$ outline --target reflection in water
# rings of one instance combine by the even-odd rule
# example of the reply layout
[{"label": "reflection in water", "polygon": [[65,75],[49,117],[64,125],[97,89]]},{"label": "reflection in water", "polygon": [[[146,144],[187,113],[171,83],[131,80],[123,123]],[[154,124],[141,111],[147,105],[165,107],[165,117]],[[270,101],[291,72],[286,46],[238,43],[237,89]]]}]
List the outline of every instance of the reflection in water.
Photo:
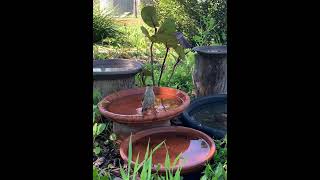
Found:
[{"label": "reflection in water", "polygon": [[198,121],[202,124],[209,127],[216,128],[224,130],[228,129],[227,128],[227,120],[226,116],[227,108],[227,104],[219,103],[213,103],[211,104],[207,104],[204,106],[199,107],[192,112],[192,118],[196,119]]},{"label": "reflection in water", "polygon": [[167,149],[166,151],[166,147],[168,149],[171,165],[179,154],[182,153],[178,162],[178,165],[187,164],[192,165],[204,160],[208,154],[210,150],[208,143],[204,140],[200,138],[191,137],[179,134],[169,133],[165,133],[167,134],[161,133],[163,134],[158,134],[154,135],[141,139],[133,144],[133,160],[135,161],[139,152],[139,161],[141,162],[142,158],[144,157],[145,153],[148,143],[150,137],[150,148],[154,148],[164,140],[165,140],[165,144],[156,151],[152,157],[154,165],[159,164],[162,166],[164,165]]}]

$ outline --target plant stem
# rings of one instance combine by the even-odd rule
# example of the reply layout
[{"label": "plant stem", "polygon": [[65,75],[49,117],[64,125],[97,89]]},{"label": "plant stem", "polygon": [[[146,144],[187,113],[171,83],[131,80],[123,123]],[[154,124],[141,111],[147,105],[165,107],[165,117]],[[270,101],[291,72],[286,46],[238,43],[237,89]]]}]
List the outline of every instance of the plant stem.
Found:
[{"label": "plant stem", "polygon": [[153,59],[153,44],[155,43],[152,42],[150,47],[151,59],[151,74],[152,78],[153,86],[155,86],[154,74]]},{"label": "plant stem", "polygon": [[[153,57],[153,46],[154,42],[152,42],[150,48],[151,63],[151,73],[153,85],[154,87],[155,85],[154,73],[154,69],[153,62],[154,62]],[[156,26],[154,29],[155,29],[154,35],[156,35],[157,31],[157,30]]]},{"label": "plant stem", "polygon": [[179,57],[176,61],[176,63],[175,63],[171,74],[168,81],[168,86],[169,86],[171,79],[175,70],[178,63],[180,62],[180,58]]},{"label": "plant stem", "polygon": [[[177,59],[175,64],[174,65],[173,69],[168,81],[168,86],[169,86],[171,79],[176,68],[176,67],[181,60],[178,56],[178,59]],[[188,51],[188,52],[184,54],[186,55],[190,52],[192,51]]]},{"label": "plant stem", "polygon": [[160,86],[161,79],[163,72],[165,63],[169,50],[168,46],[166,49],[166,53],[161,67],[161,70],[158,83],[158,86]]}]

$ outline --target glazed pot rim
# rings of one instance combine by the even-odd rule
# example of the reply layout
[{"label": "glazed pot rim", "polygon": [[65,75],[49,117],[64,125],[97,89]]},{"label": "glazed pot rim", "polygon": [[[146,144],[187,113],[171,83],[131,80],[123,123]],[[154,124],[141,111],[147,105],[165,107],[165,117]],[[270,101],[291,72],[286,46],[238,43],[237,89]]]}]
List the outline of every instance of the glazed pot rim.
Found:
[{"label": "glazed pot rim", "polygon": [[[192,172],[198,169],[213,158],[213,156],[216,150],[216,147],[214,141],[211,137],[204,133],[198,130],[186,127],[180,126],[172,126],[168,127],[163,127],[153,128],[137,132],[137,133],[132,134],[132,144],[138,140],[143,138],[154,134],[170,132],[185,133],[190,133],[202,138],[209,144],[210,148],[210,150],[208,154],[202,161],[192,165],[184,165],[181,171],[181,173],[185,173]],[[128,162],[128,158],[126,152],[125,154],[125,149],[128,153],[128,147],[130,139],[130,136],[128,137],[120,143],[120,155],[123,160],[127,163]],[[161,173],[165,173],[165,168],[161,167],[158,172]],[[176,165],[175,167],[171,168],[174,172],[180,167]],[[156,171],[156,167],[152,167],[152,171]],[[134,160],[131,164],[135,164]]]},{"label": "glazed pot rim", "polygon": [[[177,107],[177,108],[165,111],[161,111],[157,113],[156,114],[152,113],[145,115],[137,115],[139,114],[131,115],[127,115],[117,114],[106,110],[101,104],[102,103],[98,103],[98,106],[99,110],[103,116],[112,120],[118,123],[131,124],[151,123],[152,122],[164,121],[175,117],[182,113],[189,106],[190,102],[190,98],[187,93],[177,89],[168,87],[153,87],[156,89],[161,90],[168,90],[176,93],[174,94],[177,96],[182,96],[186,99],[182,101],[182,104]],[[145,90],[145,86],[141,88],[135,88],[122,90],[109,95],[104,98],[101,102],[105,100],[112,102],[113,100],[122,98],[126,96],[132,95],[143,94]]]}]

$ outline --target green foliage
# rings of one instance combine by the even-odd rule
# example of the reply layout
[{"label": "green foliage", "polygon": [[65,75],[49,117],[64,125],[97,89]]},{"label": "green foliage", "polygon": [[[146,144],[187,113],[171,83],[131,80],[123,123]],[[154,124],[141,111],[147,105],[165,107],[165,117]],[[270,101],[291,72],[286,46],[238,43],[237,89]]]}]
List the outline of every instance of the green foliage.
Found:
[{"label": "green foliage", "polygon": [[195,27],[192,25],[195,24],[195,23],[193,19],[189,18],[189,16],[185,11],[182,5],[176,0],[155,0],[155,6],[157,10],[158,16],[160,20],[160,22],[164,21],[166,17],[170,17],[171,18],[176,22],[177,30],[186,34],[189,39],[193,36],[189,36],[190,33],[191,35],[194,31],[195,33]]},{"label": "green foliage", "polygon": [[[163,21],[164,17],[169,17],[173,18],[176,23],[177,21],[177,30],[184,33],[189,40],[195,45],[200,42],[195,41],[197,38],[194,39],[194,36],[199,36],[204,31],[209,31],[210,33],[203,37],[205,38],[204,42],[212,42],[215,44],[226,44],[227,26],[227,0],[156,0],[156,7],[158,11],[160,22]],[[211,23],[206,21],[214,21],[215,27],[210,27]]]},{"label": "green foliage", "polygon": [[[162,142],[150,151],[149,150],[149,141],[148,143],[145,155],[143,160],[139,165],[139,153],[137,156],[133,169],[131,169],[132,161],[132,144],[131,137],[133,136],[130,136],[128,152],[128,166],[127,173],[126,173],[124,168],[120,165],[120,173],[123,180],[131,180],[129,179],[135,180],[138,175],[141,180],[163,179],[168,180],[178,180],[182,179],[180,175],[181,170],[181,166],[179,167],[175,173],[174,173],[172,169],[177,163],[180,158],[180,155],[176,157],[176,158],[172,167],[171,167],[170,163],[170,159],[168,151],[167,151],[166,155],[165,166],[166,172],[165,177],[162,176],[157,173],[152,173],[152,157],[156,150],[157,151],[164,143],[165,145],[165,141]],[[160,164],[158,164],[157,167],[160,168]]]},{"label": "green foliage", "polygon": [[159,26],[159,24],[157,16],[155,7],[151,6],[148,6],[144,7],[141,11],[141,16],[145,24],[146,24],[150,27],[154,28]]},{"label": "green foliage", "polygon": [[96,155],[100,154],[101,150],[101,149],[97,143],[95,143],[95,139],[99,136],[107,129],[109,124],[104,123],[100,123],[99,120],[101,120],[101,115],[100,113],[97,105],[98,103],[102,98],[101,94],[98,90],[94,89],[93,92],[93,137],[94,147],[93,151]]},{"label": "green foliage", "polygon": [[216,31],[216,27],[217,25],[214,18],[210,18],[209,16],[202,16],[200,22],[201,26],[197,27],[198,35],[193,36],[193,39],[197,46],[206,46],[224,44],[225,41],[226,43],[226,37],[224,33],[221,34],[221,38],[219,35]]},{"label": "green foliage", "polygon": [[96,43],[101,41],[106,38],[110,38],[118,36],[120,36],[120,34],[118,30],[118,28],[111,17],[109,12],[103,12],[98,9],[97,6],[95,6],[93,12],[93,43]]},{"label": "green foliage", "polygon": [[222,140],[216,141],[216,153],[214,157],[214,164],[207,164],[205,169],[203,173],[205,174],[201,177],[201,180],[227,180],[227,136]]},{"label": "green foliage", "polygon": [[99,174],[99,172],[97,168],[93,167],[93,180],[111,180],[111,178],[109,174],[103,175]]},{"label": "green foliage", "polygon": [[[166,18],[160,25],[158,21],[157,14],[155,7],[151,6],[147,6],[142,9],[141,14],[144,23],[151,27],[155,28],[155,33],[151,36],[146,28],[142,27],[141,28],[142,33],[152,42],[150,46],[151,64],[151,72],[152,84],[155,85],[154,74],[154,65],[153,48],[154,43],[158,43],[164,45],[166,49],[165,55],[163,60],[159,76],[158,85],[159,87],[160,85],[163,72],[170,48],[172,48],[178,53],[179,57],[177,58],[181,59],[185,59],[184,52],[184,48],[181,46],[179,46],[179,43],[176,38],[175,34],[176,30],[176,26],[174,20],[169,18]],[[157,27],[159,27],[158,31]]]},{"label": "green foliage", "polygon": [[[170,81],[170,78],[172,71],[177,59],[178,55],[175,51],[171,51],[168,56],[167,64],[166,64],[161,83],[160,85],[175,88],[180,89],[186,92],[190,95],[192,95],[192,91],[194,87],[192,79],[193,68],[195,60],[195,58],[194,53],[191,52],[186,55],[184,61],[180,61],[175,70],[174,74]],[[151,84],[152,82],[150,77],[151,75],[150,73],[151,67],[150,63],[145,63],[144,68],[144,70],[136,76],[136,81],[138,86],[145,86],[145,84]],[[160,67],[156,67],[154,73],[157,78],[160,74]]]}]

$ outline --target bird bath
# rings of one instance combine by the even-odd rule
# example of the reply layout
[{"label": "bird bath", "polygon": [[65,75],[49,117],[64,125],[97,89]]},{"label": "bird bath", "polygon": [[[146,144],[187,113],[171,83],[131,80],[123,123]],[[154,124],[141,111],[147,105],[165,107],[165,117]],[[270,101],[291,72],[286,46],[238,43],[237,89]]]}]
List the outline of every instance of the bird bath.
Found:
[{"label": "bird bath", "polygon": [[[200,170],[203,166],[208,161],[213,157],[215,150],[215,145],[213,140],[207,135],[197,130],[189,128],[178,126],[172,126],[170,127],[163,127],[150,129],[139,132],[133,135],[131,139],[132,143],[132,158],[133,162],[136,162],[136,158],[139,152],[139,163],[141,163],[146,152],[149,140],[150,138],[150,149],[152,149],[163,141],[165,141],[165,146],[164,144],[157,150],[155,152],[152,157],[153,171],[156,171],[156,167],[159,163],[160,165],[159,173],[165,173],[164,163],[167,151],[166,149],[167,147],[170,159],[171,166],[178,155],[181,153],[180,159],[178,161],[176,166],[172,167],[175,172],[179,166],[183,167],[181,173],[184,174],[194,172]],[[120,154],[123,160],[128,162],[128,151],[129,137],[121,143],[120,150]]]},{"label": "bird bath", "polygon": [[187,108],[190,103],[190,99],[188,95],[184,92],[176,89],[165,87],[155,87],[153,88],[156,98],[155,107],[157,112],[149,111],[143,115],[141,112],[141,102],[145,92],[145,88],[138,88],[123,90],[109,95],[104,98],[98,105],[100,111],[103,116],[113,121],[113,130],[116,135],[122,139],[126,138],[132,133],[139,131],[156,127],[170,126],[170,119],[178,116]]}]

